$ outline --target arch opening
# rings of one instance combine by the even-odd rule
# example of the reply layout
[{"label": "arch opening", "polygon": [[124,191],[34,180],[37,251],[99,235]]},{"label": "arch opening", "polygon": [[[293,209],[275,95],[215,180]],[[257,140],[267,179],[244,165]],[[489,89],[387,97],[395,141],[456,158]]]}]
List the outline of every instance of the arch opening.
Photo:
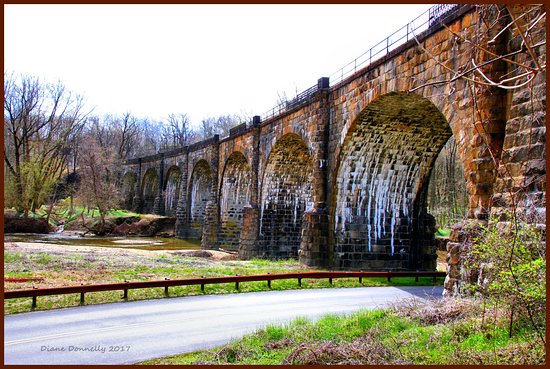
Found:
[{"label": "arch opening", "polygon": [[122,205],[124,209],[129,210],[133,209],[133,203],[134,199],[137,180],[137,175],[132,172],[128,172],[123,175],[122,181]]},{"label": "arch opening", "polygon": [[158,191],[158,174],[154,168],[149,168],[145,173],[143,180],[142,188],[143,208],[143,213],[153,213],[154,204]]},{"label": "arch opening", "polygon": [[263,180],[260,215],[260,254],[264,257],[272,259],[297,258],[301,240],[302,220],[304,212],[313,208],[313,190],[312,186],[313,174],[313,163],[306,144],[300,136],[291,133],[284,136],[276,142],[269,156]]},{"label": "arch opening", "polygon": [[191,180],[190,203],[190,238],[195,239],[201,239],[206,213],[206,203],[212,199],[212,177],[209,164],[204,160],[200,160],[194,167]]},{"label": "arch opening", "polygon": [[176,166],[171,166],[167,173],[165,187],[164,186],[165,215],[170,216],[175,216],[176,214],[180,191],[182,174],[180,169]]},{"label": "arch opening", "polygon": [[427,191],[429,178],[435,159],[452,132],[445,118],[430,101],[414,94],[402,93],[392,93],[381,97],[367,106],[358,116],[347,135],[340,154],[334,199],[334,264],[336,268],[377,270],[390,269],[404,269],[435,270],[437,256],[434,243],[435,221],[427,212]]},{"label": "arch opening", "polygon": [[234,152],[226,162],[220,190],[220,230],[218,240],[220,247],[231,250],[239,250],[240,234],[243,222],[243,208],[250,203],[251,193],[251,186],[252,176],[250,167],[244,155],[240,152]]}]

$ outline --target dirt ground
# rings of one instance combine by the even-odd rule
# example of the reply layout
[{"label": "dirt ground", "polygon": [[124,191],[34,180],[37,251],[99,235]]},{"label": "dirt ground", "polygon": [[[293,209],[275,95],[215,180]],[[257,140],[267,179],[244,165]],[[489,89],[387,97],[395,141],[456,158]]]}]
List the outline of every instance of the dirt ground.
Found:
[{"label": "dirt ground", "polygon": [[[152,244],[156,241],[150,240],[121,239],[115,242],[122,247],[105,247],[83,246],[66,245],[49,243],[31,242],[4,242],[4,250],[6,251],[28,255],[33,254],[46,253],[69,260],[76,255],[81,255],[84,260],[103,260],[107,262],[111,265],[118,264],[127,266],[149,264],[151,260],[163,255],[167,256],[191,257],[197,261],[197,263],[202,264],[199,259],[210,262],[239,260],[236,253],[232,253],[215,250],[147,250],[128,248],[127,246],[131,244],[141,245],[148,244]],[[441,271],[446,271],[446,253],[442,251],[438,251],[437,269]],[[5,270],[10,269],[10,266],[4,265]]]},{"label": "dirt ground", "polygon": [[[59,255],[65,255],[79,253],[105,257],[112,256],[116,257],[133,256],[156,256],[166,254],[195,257],[205,257],[214,260],[237,260],[237,254],[214,250],[157,250],[145,250],[128,248],[104,247],[82,246],[73,246],[57,244],[49,244],[34,242],[4,242],[4,250],[13,252],[32,253],[46,252]],[[437,270],[446,271],[446,253],[438,250]],[[155,241],[122,239],[114,242],[122,245],[135,244],[153,244]]]},{"label": "dirt ground", "polygon": [[[4,242],[4,250],[9,251],[25,253],[36,253],[45,252],[60,255],[65,255],[78,253],[85,254],[93,254],[96,256],[112,256],[116,257],[135,256],[156,256],[166,254],[174,254],[182,256],[190,256],[207,257],[216,260],[236,260],[236,254],[213,250],[209,250],[206,252],[202,250],[146,250],[126,248],[108,247],[78,246],[73,246],[57,244],[49,244],[34,242]],[[122,245],[135,244],[141,245],[154,243],[154,241],[142,240],[127,240],[123,239],[114,241]]]}]

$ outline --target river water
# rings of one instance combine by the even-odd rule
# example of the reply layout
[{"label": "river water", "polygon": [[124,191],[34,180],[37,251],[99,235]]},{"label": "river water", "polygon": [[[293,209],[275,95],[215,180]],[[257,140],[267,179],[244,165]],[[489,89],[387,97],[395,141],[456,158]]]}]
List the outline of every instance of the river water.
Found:
[{"label": "river water", "polygon": [[184,240],[173,238],[145,237],[109,237],[89,236],[83,237],[79,235],[68,235],[60,233],[42,234],[18,233],[20,234],[8,234],[4,236],[4,242],[30,242],[50,244],[57,244],[71,246],[80,246],[128,248],[147,250],[187,250],[200,249],[200,241],[196,240]]}]

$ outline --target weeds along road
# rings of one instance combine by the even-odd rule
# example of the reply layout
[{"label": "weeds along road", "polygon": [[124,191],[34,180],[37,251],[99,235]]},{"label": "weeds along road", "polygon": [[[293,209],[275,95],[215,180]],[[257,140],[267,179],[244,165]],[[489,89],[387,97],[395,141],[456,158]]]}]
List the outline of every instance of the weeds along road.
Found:
[{"label": "weeds along road", "polygon": [[224,295],[212,295],[93,305],[4,316],[4,364],[128,364],[165,356],[218,346],[271,323],[284,323],[300,316],[314,319],[328,313],[345,314],[358,310],[384,307],[401,299],[410,297],[425,298],[429,296],[440,297],[443,291],[442,287],[380,287],[277,291]]}]

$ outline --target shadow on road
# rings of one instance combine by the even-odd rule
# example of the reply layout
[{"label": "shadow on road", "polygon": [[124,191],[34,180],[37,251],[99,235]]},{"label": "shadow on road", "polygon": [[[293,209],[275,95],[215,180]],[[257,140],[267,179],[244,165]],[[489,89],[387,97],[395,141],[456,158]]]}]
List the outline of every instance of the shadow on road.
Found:
[{"label": "shadow on road", "polygon": [[416,297],[421,298],[442,298],[443,296],[443,290],[444,290],[442,286],[435,286],[430,290],[426,289],[422,290],[420,290],[414,286],[404,286],[400,287],[394,287],[408,293]]}]

